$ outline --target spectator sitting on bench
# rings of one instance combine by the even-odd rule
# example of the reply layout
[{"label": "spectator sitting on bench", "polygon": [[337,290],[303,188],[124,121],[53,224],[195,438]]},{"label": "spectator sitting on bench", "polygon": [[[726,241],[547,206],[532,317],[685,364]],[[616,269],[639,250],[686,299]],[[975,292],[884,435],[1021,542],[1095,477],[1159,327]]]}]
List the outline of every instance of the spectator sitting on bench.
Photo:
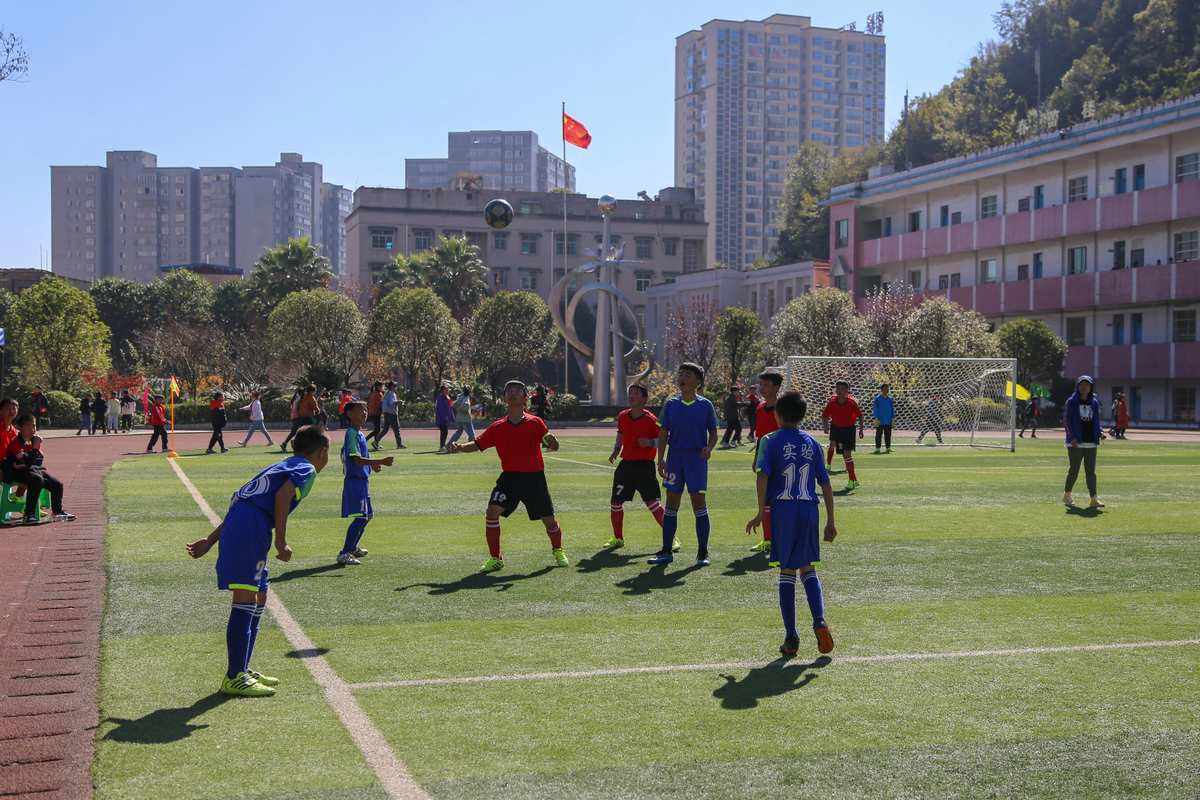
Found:
[{"label": "spectator sitting on bench", "polygon": [[6,482],[23,484],[26,490],[26,503],[22,524],[35,524],[38,520],[38,503],[43,487],[50,493],[53,519],[63,521],[75,520],[75,516],[63,510],[63,484],[45,471],[43,465],[44,458],[41,449],[42,438],[36,434],[37,428],[36,418],[30,413],[25,413],[16,418],[17,435],[9,442],[4,461],[4,475]]}]

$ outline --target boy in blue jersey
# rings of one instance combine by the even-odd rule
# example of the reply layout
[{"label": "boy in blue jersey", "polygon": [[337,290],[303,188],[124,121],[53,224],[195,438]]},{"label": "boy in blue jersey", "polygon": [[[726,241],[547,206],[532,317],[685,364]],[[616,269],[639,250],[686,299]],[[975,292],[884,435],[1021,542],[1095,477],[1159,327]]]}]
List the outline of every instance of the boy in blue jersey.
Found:
[{"label": "boy in blue jersey", "polygon": [[875,454],[881,453],[881,445],[886,445],[886,452],[891,453],[891,446],[892,426],[895,415],[895,408],[894,401],[890,396],[890,385],[884,382],[880,387],[879,394],[873,399],[872,406],[873,415],[876,420],[875,443]]},{"label": "boy in blue jersey", "polygon": [[298,430],[294,440],[294,455],[261,471],[233,495],[224,519],[209,536],[187,545],[187,553],[198,559],[219,543],[216,567],[219,589],[232,591],[232,607],[226,633],[228,665],[220,690],[224,695],[245,697],[273,696],[279,679],[253,671],[249,666],[266,600],[268,581],[267,560],[273,536],[277,559],[284,562],[291,560],[292,552],[285,539],[288,516],[310,491],[317,475],[328,463],[329,441],[323,430],[315,426],[307,426]]},{"label": "boy in blue jersey", "polygon": [[694,513],[698,548],[696,564],[704,567],[710,563],[708,548],[710,525],[706,504],[708,460],[717,441],[717,419],[712,402],[697,393],[704,381],[704,369],[697,364],[686,362],[679,366],[676,382],[681,392],[664,404],[659,422],[660,432],[657,443],[658,455],[657,463],[667,498],[662,530],[663,548],[650,560],[650,564],[667,564],[673,560],[672,548],[678,525],[678,512],[683,491],[689,492]]},{"label": "boy in blue jersey", "polygon": [[757,530],[769,505],[772,523],[771,560],[780,564],[778,588],[780,607],[785,629],[785,639],[779,650],[784,657],[795,656],[799,647],[795,601],[797,572],[803,583],[820,654],[827,654],[834,649],[833,639],[824,617],[824,602],[820,582],[813,565],[820,560],[818,501],[815,494],[816,486],[820,485],[826,511],[824,540],[831,543],[837,535],[834,519],[833,495],[820,444],[798,427],[806,412],[806,404],[797,392],[787,392],[777,400],[775,411],[781,427],[760,443],[757,459],[758,512],[746,525],[747,535]]},{"label": "boy in blue jersey", "polygon": [[369,476],[372,471],[378,472],[383,466],[393,466],[393,457],[373,459],[368,457],[367,437],[363,434],[361,429],[368,416],[368,405],[361,401],[350,401],[343,409],[348,421],[341,452],[344,476],[342,499],[342,518],[352,517],[348,527],[343,546],[336,560],[339,565],[359,565],[368,552],[359,546],[367,525],[373,517],[373,509],[369,492]]}]

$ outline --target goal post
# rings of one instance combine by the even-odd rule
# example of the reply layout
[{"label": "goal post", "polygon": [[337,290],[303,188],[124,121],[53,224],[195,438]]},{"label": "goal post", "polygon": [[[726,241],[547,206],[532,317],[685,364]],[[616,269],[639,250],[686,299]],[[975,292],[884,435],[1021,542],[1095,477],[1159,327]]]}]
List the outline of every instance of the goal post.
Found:
[{"label": "goal post", "polygon": [[785,365],[783,391],[798,391],[810,406],[802,427],[812,430],[821,430],[821,411],[837,380],[846,380],[863,411],[868,428],[873,420],[872,405],[883,384],[888,384],[895,409],[892,446],[923,443],[1015,449],[1016,428],[1016,360],[1008,358],[909,358],[790,356]]}]

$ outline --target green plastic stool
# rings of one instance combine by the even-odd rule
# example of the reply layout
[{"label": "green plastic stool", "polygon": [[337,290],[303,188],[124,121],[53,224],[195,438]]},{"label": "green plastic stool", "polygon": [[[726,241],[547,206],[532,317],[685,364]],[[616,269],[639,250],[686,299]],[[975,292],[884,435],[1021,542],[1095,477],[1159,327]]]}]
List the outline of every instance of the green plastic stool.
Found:
[{"label": "green plastic stool", "polygon": [[[7,524],[20,523],[24,514],[26,499],[24,495],[14,496],[15,489],[23,484],[13,484],[3,483],[0,492],[0,522]],[[51,504],[49,492],[43,488],[40,493],[39,503],[36,510],[38,523],[44,521],[43,517],[48,516],[51,510]]]}]

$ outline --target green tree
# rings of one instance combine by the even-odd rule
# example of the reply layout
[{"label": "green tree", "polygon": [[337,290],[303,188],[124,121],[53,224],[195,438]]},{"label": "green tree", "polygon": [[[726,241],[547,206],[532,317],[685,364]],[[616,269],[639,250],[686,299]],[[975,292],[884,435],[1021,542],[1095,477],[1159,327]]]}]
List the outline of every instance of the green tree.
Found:
[{"label": "green tree", "polygon": [[995,335],[990,332],[987,320],[978,313],[963,308],[941,296],[926,299],[907,315],[897,334],[897,355],[904,357],[946,358],[961,357],[988,357],[997,355],[998,349]]},{"label": "green tree", "polygon": [[387,265],[377,284],[377,297],[384,297],[396,288],[430,288],[446,303],[455,319],[461,321],[467,318],[487,295],[487,268],[480,258],[479,249],[462,237],[439,237],[433,249],[409,256],[399,254]]},{"label": "green tree", "polygon": [[256,262],[248,279],[252,290],[264,314],[268,314],[289,295],[296,292],[328,288],[333,277],[329,262],[308,237],[291,238],[285,243],[268,249]]},{"label": "green tree", "polygon": [[537,293],[502,291],[483,300],[465,325],[464,344],[465,354],[474,368],[485,374],[490,385],[494,385],[496,376],[506,369],[529,371],[534,369],[537,361],[553,352],[556,338],[549,307]]},{"label": "green tree", "polygon": [[268,320],[268,332],[270,343],[279,361],[286,365],[299,367],[302,376],[329,376],[322,384],[330,389],[348,384],[351,376],[364,359],[367,328],[366,323],[357,305],[347,297],[327,289],[314,289],[290,293],[272,311]]},{"label": "green tree", "polygon": [[223,332],[212,325],[183,320],[169,319],[165,322],[150,327],[140,333],[137,345],[144,368],[157,377],[175,376],[188,396],[196,397],[201,380],[214,375],[227,376],[230,366],[230,352]]},{"label": "green tree", "polygon": [[856,312],[853,299],[847,292],[825,287],[813,290],[792,300],[772,318],[767,337],[767,348],[772,361],[781,361],[791,355],[825,356],[849,356],[865,354],[869,348],[871,336],[864,320]]},{"label": "green tree", "polygon": [[1067,345],[1044,321],[1027,318],[1006,321],[995,333],[1001,356],[1017,359],[1017,381],[1028,387],[1032,382],[1041,382],[1048,385],[1061,374],[1064,360],[1067,352]]},{"label": "green tree", "polygon": [[716,303],[711,297],[704,295],[691,298],[685,303],[673,304],[667,314],[663,335],[666,354],[669,364],[673,367],[683,362],[698,363],[708,374],[718,353],[718,311]]},{"label": "green tree", "polygon": [[211,323],[215,295],[213,285],[198,274],[186,269],[176,269],[157,279],[146,287],[147,317],[147,326],[164,324],[170,322],[206,325]]},{"label": "green tree", "polygon": [[894,284],[886,289],[880,287],[868,293],[864,298],[862,314],[871,336],[869,352],[875,356],[895,357],[902,346],[900,337],[908,318],[916,307],[913,288],[905,284]]},{"label": "green tree", "polygon": [[735,385],[747,364],[759,361],[762,355],[763,341],[761,322],[757,314],[743,307],[732,306],[722,310],[717,319],[718,353],[728,368],[729,386]]},{"label": "green tree", "polygon": [[789,164],[781,206],[782,226],[776,250],[778,264],[810,259],[827,259],[829,250],[829,211],[821,203],[828,198],[834,158],[828,149],[814,142],[804,142]]},{"label": "green tree", "polygon": [[267,330],[267,323],[261,312],[252,286],[248,280],[240,279],[219,283],[214,290],[213,313],[215,327],[223,334],[229,353],[228,376],[230,382],[248,387],[260,387],[268,382],[269,371],[273,358]]},{"label": "green tree", "polygon": [[77,386],[84,372],[103,372],[109,369],[110,330],[100,319],[94,302],[87,293],[58,278],[48,278],[23,291],[17,298],[8,313],[6,321],[15,357],[21,365],[22,377],[28,385],[38,384],[50,390],[70,391]]},{"label": "green tree", "polygon": [[453,362],[459,350],[461,329],[446,304],[429,288],[403,288],[393,290],[375,305],[370,314],[368,340],[373,351],[384,354],[389,361],[398,365],[404,371],[408,387],[427,386],[443,378],[446,366]]},{"label": "green tree", "polygon": [[147,286],[117,277],[106,277],[92,284],[89,291],[102,321],[109,327],[112,337],[110,349],[110,359],[115,370],[124,373],[135,371],[138,366],[137,341],[148,323],[147,309],[151,304]]}]

